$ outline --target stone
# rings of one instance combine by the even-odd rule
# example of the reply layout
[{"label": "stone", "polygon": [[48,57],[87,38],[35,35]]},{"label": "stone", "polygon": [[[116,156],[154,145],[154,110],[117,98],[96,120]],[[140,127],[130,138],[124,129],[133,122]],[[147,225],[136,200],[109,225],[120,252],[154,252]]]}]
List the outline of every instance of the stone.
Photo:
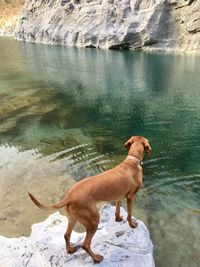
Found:
[{"label": "stone", "polygon": [[16,27],[19,23],[19,19],[21,10],[24,3],[24,0],[0,0],[0,8],[1,12],[0,19],[0,36],[3,35],[9,36],[13,36]]},{"label": "stone", "polygon": [[[67,218],[58,212],[56,212],[48,217],[45,221],[33,225],[30,237],[8,238],[0,236],[0,266],[10,266],[19,267],[23,266],[32,267],[46,267],[55,266],[59,267],[68,266],[75,267],[88,266],[86,267],[94,266],[92,259],[81,247],[81,245],[85,236],[85,233],[72,232],[71,242],[78,246],[78,250],[73,254],[70,255],[66,253],[64,237],[63,236],[67,227]],[[130,228],[126,220],[127,215],[124,209],[121,207],[121,212],[124,218],[122,222],[115,222],[114,218],[115,208],[109,204],[103,206],[100,212],[101,214],[101,220],[97,231],[92,241],[92,247],[95,252],[104,255],[104,260],[97,266],[122,267],[127,267],[131,266],[140,267],[155,267],[153,256],[153,247],[148,230],[142,221],[138,221],[138,226],[134,229]]]},{"label": "stone", "polygon": [[[110,49],[133,49],[150,50],[200,52],[200,30],[199,21],[200,1],[192,1],[156,0],[152,1],[146,0],[101,0],[87,1],[89,0],[76,1],[72,0],[64,1],[53,0],[45,1],[40,0],[36,1],[32,0],[27,0],[24,6],[19,25],[15,33],[17,39],[26,41],[65,45],[68,46],[105,48]],[[48,34],[43,33],[48,32]]]},{"label": "stone", "polygon": [[[50,0],[46,1],[42,0],[26,0],[22,12],[17,14],[13,7],[12,17],[3,17],[0,21],[0,35],[4,35],[15,36],[17,39],[27,41],[39,43],[58,44],[68,46],[116,49],[131,49],[151,51],[175,51],[200,53],[200,20],[199,16],[200,10],[200,1],[184,0],[102,0]],[[18,10],[23,1],[18,0],[20,4],[18,4]],[[11,4],[15,1],[9,1]],[[1,8],[5,9],[5,5]],[[12,12],[12,6],[10,8]]]}]

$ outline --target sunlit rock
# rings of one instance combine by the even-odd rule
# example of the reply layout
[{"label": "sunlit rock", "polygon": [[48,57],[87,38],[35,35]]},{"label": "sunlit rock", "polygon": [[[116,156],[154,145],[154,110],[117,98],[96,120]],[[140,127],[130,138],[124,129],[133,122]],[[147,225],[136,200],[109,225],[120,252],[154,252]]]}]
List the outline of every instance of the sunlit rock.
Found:
[{"label": "sunlit rock", "polygon": [[19,22],[20,14],[22,7],[25,1],[26,0],[0,0],[0,35],[13,36],[15,29]]},{"label": "sunlit rock", "polygon": [[[0,237],[0,266],[28,266],[32,267],[49,266],[55,266],[59,267],[68,266],[94,266],[92,259],[81,247],[85,234],[73,232],[71,241],[79,247],[76,253],[70,255],[66,254],[64,238],[63,236],[66,230],[67,224],[67,218],[58,212],[56,212],[43,222],[33,225],[30,237],[10,238]],[[119,223],[115,222],[114,217],[115,208],[110,205],[106,205],[101,210],[101,220],[97,231],[92,241],[92,246],[94,251],[103,255],[104,259],[98,266],[113,266],[126,267],[130,266],[141,267],[154,267],[153,248],[149,235],[149,233],[144,223],[140,221],[136,229],[131,229],[128,225],[126,219],[127,214],[124,209],[121,210],[124,217],[123,221]]]},{"label": "sunlit rock", "polygon": [[27,0],[24,6],[18,29],[16,31],[16,37],[21,40],[65,45],[70,46],[121,49],[165,50],[170,51],[200,51],[200,26],[199,21],[200,1],[191,1],[157,0],[153,1],[129,0],[97,0],[91,1],[87,0],[77,1],[72,0],[62,1],[58,0],[42,1]]}]

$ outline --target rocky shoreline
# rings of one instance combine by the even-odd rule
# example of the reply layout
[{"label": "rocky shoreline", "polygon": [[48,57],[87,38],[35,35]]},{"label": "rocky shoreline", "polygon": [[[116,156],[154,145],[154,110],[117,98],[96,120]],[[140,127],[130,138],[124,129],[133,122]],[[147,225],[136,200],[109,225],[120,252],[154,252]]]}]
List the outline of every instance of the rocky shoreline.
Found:
[{"label": "rocky shoreline", "polygon": [[[79,246],[77,252],[71,255],[66,254],[64,238],[63,236],[67,227],[67,218],[58,212],[56,212],[48,217],[45,221],[32,226],[32,232],[30,237],[8,238],[0,236],[0,266],[9,266],[20,267],[24,266],[29,267],[51,267],[55,266],[59,267],[68,266],[88,266],[86,267],[95,266],[91,258],[81,247],[82,242],[85,236],[85,233],[72,232],[72,242]],[[104,205],[101,210],[101,220],[97,231],[93,239],[92,244],[94,251],[103,255],[105,259],[97,266],[106,267],[104,266],[127,267],[131,266],[140,267],[155,267],[153,256],[153,246],[147,229],[143,222],[138,220],[138,224],[137,228],[133,229],[129,227],[126,220],[127,214],[124,209],[120,209],[124,218],[122,222],[115,222],[114,218],[115,208],[110,205]]]}]

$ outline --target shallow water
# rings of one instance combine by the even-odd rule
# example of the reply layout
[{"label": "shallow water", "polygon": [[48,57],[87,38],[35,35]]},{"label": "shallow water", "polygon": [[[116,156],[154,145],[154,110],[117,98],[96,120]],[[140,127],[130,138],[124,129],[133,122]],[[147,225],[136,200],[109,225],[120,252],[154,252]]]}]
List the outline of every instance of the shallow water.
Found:
[{"label": "shallow water", "polygon": [[0,234],[8,236],[29,235],[31,224],[47,217],[47,213],[34,207],[27,197],[27,189],[39,197],[41,201],[50,203],[58,201],[75,181],[115,166],[124,158],[127,152],[123,146],[124,142],[132,135],[143,135],[149,139],[153,150],[151,157],[145,159],[144,170],[144,187],[138,193],[135,205],[134,215],[145,222],[149,229],[155,248],[156,265],[160,267],[199,266],[200,258],[200,152],[200,88],[200,57],[192,55],[158,54],[149,54],[126,51],[101,51],[90,49],[78,49],[22,43],[9,39],[0,38],[0,200],[1,204],[0,219]]}]

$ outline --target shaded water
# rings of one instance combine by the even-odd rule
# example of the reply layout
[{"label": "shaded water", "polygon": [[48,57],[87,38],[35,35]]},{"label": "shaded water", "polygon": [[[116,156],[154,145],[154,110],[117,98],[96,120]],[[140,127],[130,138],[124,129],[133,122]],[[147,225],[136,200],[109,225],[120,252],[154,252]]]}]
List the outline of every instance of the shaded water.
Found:
[{"label": "shaded water", "polygon": [[145,160],[144,171],[144,187],[138,193],[135,205],[134,215],[145,222],[149,229],[155,248],[156,265],[160,267],[199,266],[200,258],[200,152],[200,95],[199,91],[200,77],[200,57],[192,55],[150,54],[122,51],[102,51],[87,49],[78,49],[21,43],[8,39],[0,38],[0,200],[1,204],[0,219],[0,234],[10,236],[29,235],[31,224],[47,217],[47,213],[34,207],[27,197],[27,189],[39,196],[41,201],[50,203],[58,201],[75,181],[107,169],[119,163],[127,153],[122,144],[132,135],[143,135],[149,139],[153,150],[151,158]]}]

